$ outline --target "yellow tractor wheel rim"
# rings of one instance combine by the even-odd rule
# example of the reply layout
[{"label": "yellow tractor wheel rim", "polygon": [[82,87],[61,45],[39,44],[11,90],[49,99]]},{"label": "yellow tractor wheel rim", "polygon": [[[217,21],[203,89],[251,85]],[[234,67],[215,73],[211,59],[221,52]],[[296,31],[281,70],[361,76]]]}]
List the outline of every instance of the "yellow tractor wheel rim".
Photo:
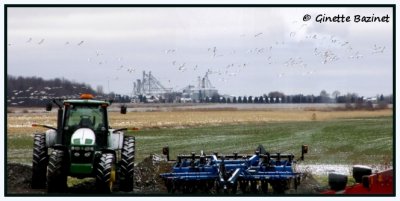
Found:
[{"label": "yellow tractor wheel rim", "polygon": [[116,173],[114,165],[111,170],[110,178],[109,187],[110,191],[112,191],[113,185],[113,184],[116,180]]}]

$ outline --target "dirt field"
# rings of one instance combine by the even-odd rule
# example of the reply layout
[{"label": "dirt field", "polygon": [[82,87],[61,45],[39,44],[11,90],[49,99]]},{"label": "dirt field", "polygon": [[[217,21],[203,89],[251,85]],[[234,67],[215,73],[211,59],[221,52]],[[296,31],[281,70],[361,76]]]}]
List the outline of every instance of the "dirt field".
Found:
[{"label": "dirt field", "polygon": [[[168,172],[171,167],[171,163],[161,162],[154,162],[151,156],[146,158],[135,167],[135,172],[134,177],[135,183],[133,192],[121,194],[124,196],[129,195],[135,196],[136,195],[168,195],[162,179],[157,176],[161,173]],[[14,163],[10,163],[6,165],[8,170],[7,179],[8,180],[7,187],[7,192],[11,195],[19,195],[23,194],[34,195],[44,195],[47,193],[46,189],[30,189],[31,177],[31,166]],[[292,190],[285,191],[286,194],[304,194],[309,195],[318,194],[329,187],[322,185],[316,180],[315,180],[311,174],[305,173],[302,177],[302,185],[300,185],[296,191]],[[97,194],[95,187],[95,183],[94,178],[74,185],[70,185],[67,190],[66,195],[70,194],[73,195],[89,195]],[[121,193],[115,190],[114,195],[118,195]],[[238,195],[242,194],[239,190]]]}]

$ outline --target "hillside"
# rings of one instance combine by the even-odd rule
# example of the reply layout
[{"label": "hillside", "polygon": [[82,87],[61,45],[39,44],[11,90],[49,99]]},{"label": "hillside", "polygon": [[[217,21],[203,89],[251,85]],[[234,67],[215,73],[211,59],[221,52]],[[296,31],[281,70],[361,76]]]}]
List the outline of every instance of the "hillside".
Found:
[{"label": "hillside", "polygon": [[42,106],[47,103],[49,99],[58,98],[69,98],[78,97],[82,93],[92,93],[98,97],[103,95],[98,94],[90,85],[83,83],[79,83],[67,80],[63,78],[59,78],[46,80],[38,77],[25,77],[8,75],[6,84],[7,88],[7,106]]}]

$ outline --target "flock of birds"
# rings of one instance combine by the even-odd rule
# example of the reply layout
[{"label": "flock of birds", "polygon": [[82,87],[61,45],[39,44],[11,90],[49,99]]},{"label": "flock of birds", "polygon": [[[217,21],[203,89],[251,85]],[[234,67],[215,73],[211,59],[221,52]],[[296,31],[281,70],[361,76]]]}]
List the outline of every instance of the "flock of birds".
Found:
[{"label": "flock of birds", "polygon": [[[179,55],[184,55],[185,49],[180,50],[176,47],[162,50],[170,61],[170,66],[178,72],[186,72],[191,71],[200,74],[205,72],[209,75],[217,75],[220,81],[225,82],[247,70],[252,64],[253,58],[263,61],[265,66],[253,65],[257,68],[263,68],[269,65],[273,68],[278,68],[273,72],[278,72],[277,77],[282,78],[289,74],[297,73],[304,76],[314,75],[318,70],[313,59],[310,63],[310,57],[304,58],[297,56],[292,53],[281,53],[288,50],[292,47],[299,47],[301,42],[306,42],[315,44],[315,49],[309,54],[314,56],[322,65],[333,63],[345,59],[351,59],[356,60],[364,58],[360,50],[354,49],[350,41],[341,39],[332,35],[316,34],[305,34],[309,24],[294,21],[293,24],[294,29],[285,37],[287,40],[270,42],[262,47],[257,47],[245,49],[234,49],[228,50],[224,47],[213,46],[204,48],[203,54],[208,55],[210,64],[219,59],[214,65],[219,65],[213,67],[209,64],[194,64],[187,60],[189,58]],[[112,76],[114,80],[119,80],[119,73],[125,73],[134,74],[139,67],[125,64],[123,56],[114,57],[112,62],[101,50],[94,50],[92,56],[87,58],[87,62],[100,66],[114,66],[116,73]],[[257,32],[253,34],[241,34],[240,38],[260,41],[258,45],[269,38],[262,32]],[[375,44],[370,49],[370,53],[374,55],[384,53],[386,47]],[[35,39],[30,37],[24,42],[43,46],[46,42],[46,38]],[[77,41],[65,41],[64,46],[75,46],[80,47],[84,46],[87,42],[83,40]],[[35,90],[31,95],[43,93],[43,90]],[[247,61],[238,61],[239,56],[245,57]],[[15,44],[7,43],[10,47]],[[227,64],[221,65],[221,61]],[[305,52],[298,52],[304,54]],[[341,53],[346,52],[346,54]]]},{"label": "flock of birds", "polygon": [[[13,90],[8,94],[8,98],[7,101],[10,105],[15,106],[24,104],[26,100],[38,100],[42,101],[54,98],[60,98],[58,97],[57,96],[57,91],[63,88],[62,86],[56,87],[45,86],[41,87],[32,87],[32,86],[25,90]],[[74,90],[78,91],[82,90],[85,90],[90,89],[86,86],[72,86]],[[63,98],[74,98],[79,97],[80,93],[76,93],[76,94],[65,97]]]}]

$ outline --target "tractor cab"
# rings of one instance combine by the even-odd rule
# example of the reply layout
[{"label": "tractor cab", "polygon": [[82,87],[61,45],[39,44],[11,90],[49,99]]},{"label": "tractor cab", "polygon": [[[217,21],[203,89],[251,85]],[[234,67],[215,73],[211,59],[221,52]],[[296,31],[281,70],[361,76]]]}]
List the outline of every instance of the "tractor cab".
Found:
[{"label": "tractor cab", "polygon": [[[101,147],[107,146],[107,139],[108,131],[107,108],[109,103],[105,101],[92,100],[88,98],[77,100],[68,100],[64,101],[64,110],[62,132],[63,139],[65,143],[64,144],[68,145],[75,140],[75,138],[81,135],[82,131],[90,129],[95,135],[95,139],[89,139],[91,140]],[[74,137],[74,134],[79,134],[79,135]]]}]

